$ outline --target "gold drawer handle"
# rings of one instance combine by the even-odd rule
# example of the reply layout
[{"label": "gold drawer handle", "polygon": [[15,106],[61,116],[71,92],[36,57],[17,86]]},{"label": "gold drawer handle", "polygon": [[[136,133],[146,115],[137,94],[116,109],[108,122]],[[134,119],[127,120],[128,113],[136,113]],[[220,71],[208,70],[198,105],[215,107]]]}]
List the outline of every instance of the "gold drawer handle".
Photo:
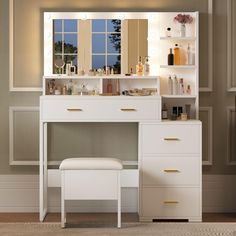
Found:
[{"label": "gold drawer handle", "polygon": [[164,172],[171,173],[181,172],[179,170],[175,169],[165,169]]},{"label": "gold drawer handle", "polygon": [[178,204],[180,202],[173,200],[167,200],[169,201],[165,201],[162,203],[167,204]]},{"label": "gold drawer handle", "polygon": [[163,139],[166,141],[180,141],[180,139],[176,137],[167,137]]},{"label": "gold drawer handle", "polygon": [[74,111],[78,112],[83,111],[82,109],[78,108],[67,108],[67,111],[72,112],[76,112]]},{"label": "gold drawer handle", "polygon": [[132,108],[121,108],[120,110],[124,112],[131,112],[138,111],[136,109]]}]

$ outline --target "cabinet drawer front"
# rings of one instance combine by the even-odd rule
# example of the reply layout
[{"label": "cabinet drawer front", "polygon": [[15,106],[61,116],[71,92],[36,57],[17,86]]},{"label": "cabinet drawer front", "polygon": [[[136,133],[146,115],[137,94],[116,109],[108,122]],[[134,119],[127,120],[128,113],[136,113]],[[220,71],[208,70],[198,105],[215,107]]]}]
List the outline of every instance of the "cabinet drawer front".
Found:
[{"label": "cabinet drawer front", "polygon": [[144,156],[142,159],[141,169],[142,183],[143,186],[171,186],[176,185],[180,186],[183,185],[200,185],[200,175],[201,171],[200,162],[200,158],[195,156],[196,157],[182,156],[177,156],[173,157],[169,156],[161,157],[163,156]]},{"label": "cabinet drawer front", "polygon": [[171,219],[171,218],[180,217],[186,218],[191,216],[192,217],[196,217],[200,216],[201,212],[201,208],[200,203],[201,203],[200,192],[198,188],[142,188],[142,195],[141,204],[142,216],[157,218],[167,217]]},{"label": "cabinet drawer front", "polygon": [[104,99],[85,99],[81,100],[79,99],[44,99],[41,103],[41,120],[56,120],[60,121],[67,120],[75,120],[73,121],[88,120],[94,121],[101,120],[122,120],[126,121],[132,120],[136,121],[143,120],[159,120],[159,100],[151,99],[150,100],[126,99],[119,100],[119,99],[106,100]]},{"label": "cabinet drawer front", "polygon": [[180,153],[195,154],[200,153],[200,133],[201,125],[193,125],[183,124],[179,125],[175,123],[176,124],[166,124],[144,125],[142,131],[143,131],[142,140],[142,150],[143,154],[157,153],[170,154],[176,154]]}]

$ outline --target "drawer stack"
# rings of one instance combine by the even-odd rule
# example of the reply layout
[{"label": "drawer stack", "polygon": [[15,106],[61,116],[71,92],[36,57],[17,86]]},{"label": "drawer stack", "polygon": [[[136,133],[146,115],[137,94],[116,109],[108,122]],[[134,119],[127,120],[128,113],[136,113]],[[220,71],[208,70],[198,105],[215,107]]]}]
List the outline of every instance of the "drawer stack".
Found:
[{"label": "drawer stack", "polygon": [[140,124],[140,173],[140,220],[147,221],[162,219],[185,219],[191,221],[201,221],[202,210],[201,197],[201,121],[169,122],[152,123]]}]

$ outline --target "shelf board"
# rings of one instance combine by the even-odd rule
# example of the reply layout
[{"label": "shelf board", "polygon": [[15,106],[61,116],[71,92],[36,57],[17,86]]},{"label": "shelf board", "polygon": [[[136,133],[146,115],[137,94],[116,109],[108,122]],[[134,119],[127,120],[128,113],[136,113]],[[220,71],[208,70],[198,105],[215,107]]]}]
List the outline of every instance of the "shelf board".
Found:
[{"label": "shelf board", "polygon": [[194,99],[198,96],[194,95],[160,95],[164,98],[182,98],[180,99],[184,98],[182,99],[187,98],[193,98]]},{"label": "shelf board", "polygon": [[195,41],[196,39],[196,37],[160,37],[160,40],[173,41]]},{"label": "shelf board", "polygon": [[51,75],[49,76],[45,76],[42,78],[47,79],[76,79],[74,80],[82,79],[93,79],[97,80],[102,79],[137,79],[141,80],[143,79],[145,80],[150,79],[154,80],[159,79],[159,76],[155,75],[156,76],[141,76],[133,75],[129,76],[121,75],[113,75],[105,76],[107,75],[101,76],[91,76],[87,75],[81,76],[76,75],[72,76],[60,75]]},{"label": "shelf board", "polygon": [[160,68],[165,68],[180,69],[194,69],[197,67],[194,65],[160,65]]}]

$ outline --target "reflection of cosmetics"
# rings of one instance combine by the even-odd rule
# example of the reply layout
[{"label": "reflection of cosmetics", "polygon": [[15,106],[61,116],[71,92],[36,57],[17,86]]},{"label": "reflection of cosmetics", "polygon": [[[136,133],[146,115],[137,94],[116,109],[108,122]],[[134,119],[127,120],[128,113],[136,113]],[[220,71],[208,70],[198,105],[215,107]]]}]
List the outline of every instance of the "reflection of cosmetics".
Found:
[{"label": "reflection of cosmetics", "polygon": [[114,75],[114,70],[115,69],[111,68],[111,75]]},{"label": "reflection of cosmetics", "polygon": [[66,66],[66,75],[69,75],[67,76],[71,75],[70,68],[71,64],[67,63]]},{"label": "reflection of cosmetics", "polygon": [[75,73],[75,66],[70,66],[70,73],[71,75],[75,75],[76,71]]},{"label": "reflection of cosmetics", "polygon": [[136,66],[136,73],[138,76],[142,76],[143,74],[143,69],[144,67],[141,60],[141,55],[139,58],[138,64]]},{"label": "reflection of cosmetics", "polygon": [[144,70],[144,75],[149,75],[150,71],[150,66],[148,58],[148,57],[149,56],[145,57]]}]

